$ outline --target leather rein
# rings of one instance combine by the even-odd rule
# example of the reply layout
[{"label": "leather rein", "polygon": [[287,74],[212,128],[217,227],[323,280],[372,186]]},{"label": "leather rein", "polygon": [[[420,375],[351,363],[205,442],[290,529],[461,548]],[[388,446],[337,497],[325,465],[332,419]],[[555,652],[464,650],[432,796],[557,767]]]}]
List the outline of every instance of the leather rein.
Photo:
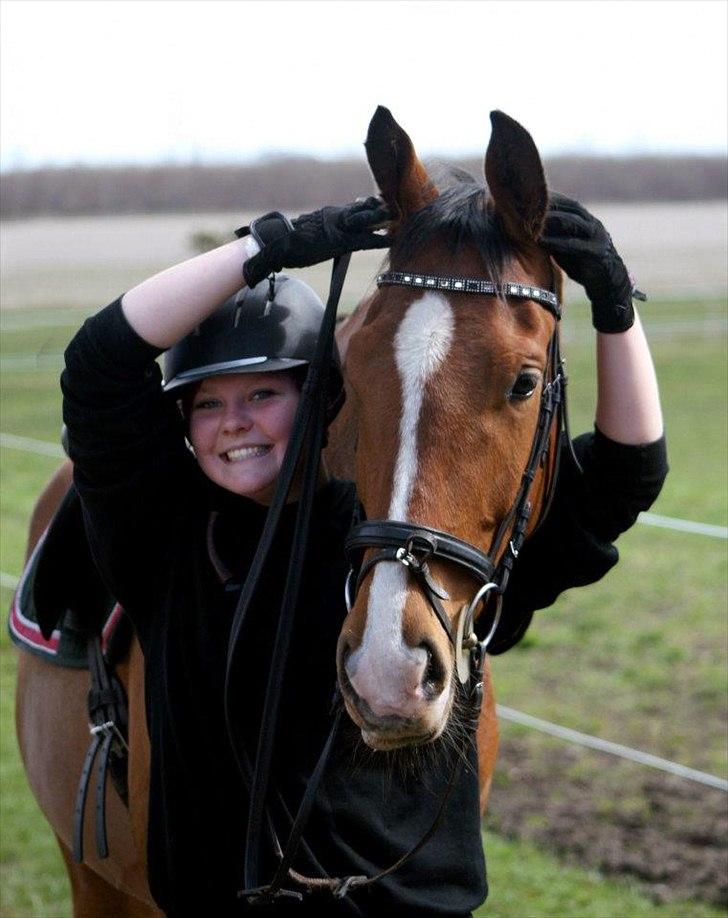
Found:
[{"label": "leather rein", "polygon": [[[346,897],[349,890],[373,884],[396,870],[425,845],[437,829],[458,774],[458,756],[433,823],[423,837],[392,865],[373,876],[328,877],[302,838],[343,714],[340,706],[294,819],[276,789],[269,787],[277,717],[300,580],[326,420],[325,386],[332,354],[336,311],[350,256],[344,256],[334,261],[331,286],[316,353],[310,366],[283,466],[257,551],[234,614],[228,651],[225,694],[225,713],[231,745],[250,798],[244,865],[244,887],[237,895],[252,904],[270,904],[280,897],[302,899],[301,891],[283,887],[291,881],[310,892],[326,891],[345,901],[352,914],[362,914],[354,902]],[[503,593],[526,534],[532,510],[531,489],[538,470],[547,463],[554,426],[566,428],[565,396],[566,380],[559,349],[558,321],[561,315],[557,295],[540,287],[507,282],[498,287],[486,279],[438,276],[405,272],[388,272],[377,277],[377,286],[397,285],[536,301],[554,315],[558,323],[551,337],[537,425],[529,457],[514,504],[499,527],[487,554],[450,534],[408,522],[370,519],[354,525],[344,546],[352,565],[345,591],[349,611],[362,582],[375,565],[386,561],[403,564],[419,585],[454,648],[458,677],[463,685],[470,682],[469,701],[476,715],[483,695],[483,673],[486,650],[499,627]],[[273,652],[255,761],[250,757],[236,728],[233,677],[242,625],[253,598],[301,457],[303,464],[303,479],[285,592]],[[442,604],[450,598],[432,576],[427,562],[439,558],[467,570],[480,584],[471,601],[461,610],[456,633]],[[260,866],[263,835],[272,841],[280,862],[270,883],[261,883]],[[482,640],[475,635],[475,617],[480,606],[487,604],[492,594],[496,599],[491,628]],[[324,876],[305,877],[293,869],[293,862],[300,847]],[[274,809],[290,826],[286,845],[280,843],[270,810]],[[541,516],[545,515],[555,487],[559,444]],[[361,556],[371,549],[374,553],[361,563]]]}]

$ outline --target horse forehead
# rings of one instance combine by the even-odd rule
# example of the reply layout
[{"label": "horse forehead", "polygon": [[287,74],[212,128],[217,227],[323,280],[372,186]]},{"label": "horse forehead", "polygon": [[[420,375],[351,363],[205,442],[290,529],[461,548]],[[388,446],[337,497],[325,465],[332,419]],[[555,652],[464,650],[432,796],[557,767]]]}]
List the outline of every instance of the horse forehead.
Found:
[{"label": "horse forehead", "polygon": [[451,304],[445,296],[436,292],[428,291],[408,305],[394,336],[394,353],[396,366],[404,381],[417,381],[421,386],[444,363],[450,350],[455,332],[455,315]]},{"label": "horse forehead", "polygon": [[347,368],[352,379],[357,379],[364,392],[373,384],[377,389],[392,380],[392,372],[401,382],[405,374],[423,384],[436,375],[443,381],[442,372],[450,368],[456,372],[448,374],[449,386],[456,386],[484,366],[510,365],[516,354],[536,358],[544,348],[550,334],[549,314],[537,304],[524,301],[504,302],[493,297],[467,294],[446,294],[440,291],[422,291],[413,297],[413,291],[394,287],[380,291],[355,336],[362,346],[356,348],[356,355]]},{"label": "horse forehead", "polygon": [[405,305],[392,330],[391,343],[394,361],[400,380],[423,386],[430,379],[437,375],[441,382],[446,377],[455,388],[468,377],[471,371],[481,373],[483,366],[507,365],[515,354],[528,350],[538,350],[531,339],[543,337],[541,308],[534,305],[530,309],[525,303],[515,306],[490,298],[457,295],[451,298],[439,292],[429,291]]}]

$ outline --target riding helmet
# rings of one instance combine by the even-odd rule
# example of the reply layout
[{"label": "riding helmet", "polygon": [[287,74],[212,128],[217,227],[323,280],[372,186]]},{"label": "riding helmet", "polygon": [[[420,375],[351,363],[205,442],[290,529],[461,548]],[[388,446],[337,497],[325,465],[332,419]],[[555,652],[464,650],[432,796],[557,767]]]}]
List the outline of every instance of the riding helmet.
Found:
[{"label": "riding helmet", "polygon": [[[212,376],[252,372],[267,372],[291,369],[309,364],[313,358],[325,307],[314,290],[298,278],[280,274],[262,281],[253,288],[244,288],[228,300],[214,313],[166,353],[164,361],[164,391],[179,397],[186,386]],[[329,380],[329,398],[330,410],[339,407],[342,399],[343,385],[338,355],[336,350]]]}]

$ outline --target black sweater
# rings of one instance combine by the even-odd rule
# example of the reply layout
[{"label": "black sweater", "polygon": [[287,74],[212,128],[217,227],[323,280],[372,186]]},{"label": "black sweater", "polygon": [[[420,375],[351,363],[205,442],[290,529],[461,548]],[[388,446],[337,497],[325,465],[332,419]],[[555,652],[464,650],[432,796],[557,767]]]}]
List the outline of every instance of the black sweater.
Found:
[{"label": "black sweater", "polygon": [[[246,576],[267,509],[215,487],[203,476],[185,445],[182,422],[174,403],[161,392],[157,349],[143,342],[128,325],[117,301],[86,322],[67,349],[62,384],[70,450],[92,550],[107,585],[134,621],[145,657],[146,707],[151,746],[148,854],[150,889],[168,915],[239,915],[249,910],[237,900],[248,801],[228,743],[223,714],[223,688],[228,635],[237,594],[226,590],[208,555],[208,538],[237,581]],[[534,609],[550,604],[563,589],[599,579],[618,559],[612,542],[657,495],[666,469],[663,442],[640,448],[617,445],[597,433],[576,441],[585,475],[568,468],[561,478],[548,522],[523,551],[508,588],[506,613],[525,630]],[[370,874],[390,864],[425,833],[436,812],[452,767],[447,750],[433,746],[415,773],[400,775],[385,758],[363,750],[352,724],[341,732],[304,836],[307,846],[295,864],[306,875]],[[284,807],[294,812],[330,726],[336,640],[345,615],[342,586],[347,570],[342,548],[356,498],[352,483],[331,481],[316,496],[310,542],[280,716],[274,770],[276,825],[281,836],[287,835]],[[476,754],[471,744],[437,835],[395,875],[350,896],[364,915],[467,915],[483,901],[487,892],[479,823]],[[293,522],[289,507],[259,595],[268,597],[249,613],[234,689],[244,739],[253,755],[270,653]],[[356,914],[348,903],[319,898],[290,910],[298,915]],[[288,914],[288,907],[276,906],[275,914]]]}]

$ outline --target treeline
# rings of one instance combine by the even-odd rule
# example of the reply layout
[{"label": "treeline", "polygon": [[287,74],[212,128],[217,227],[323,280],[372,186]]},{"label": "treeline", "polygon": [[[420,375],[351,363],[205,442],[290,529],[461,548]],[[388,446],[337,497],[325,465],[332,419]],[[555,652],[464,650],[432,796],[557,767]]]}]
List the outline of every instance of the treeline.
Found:
[{"label": "treeline", "polygon": [[[298,156],[274,158],[246,165],[172,165],[96,167],[79,166],[7,172],[0,177],[0,205],[3,218],[59,214],[100,214],[232,210],[254,210],[273,207],[294,211],[307,206],[349,200],[373,189],[371,176],[364,161],[347,160],[327,161]],[[648,157],[613,158],[568,156],[552,158],[545,163],[550,187],[587,201],[676,201],[725,199],[728,183],[726,158],[714,156]],[[450,162],[478,178],[482,177],[482,160],[466,159]]]}]

